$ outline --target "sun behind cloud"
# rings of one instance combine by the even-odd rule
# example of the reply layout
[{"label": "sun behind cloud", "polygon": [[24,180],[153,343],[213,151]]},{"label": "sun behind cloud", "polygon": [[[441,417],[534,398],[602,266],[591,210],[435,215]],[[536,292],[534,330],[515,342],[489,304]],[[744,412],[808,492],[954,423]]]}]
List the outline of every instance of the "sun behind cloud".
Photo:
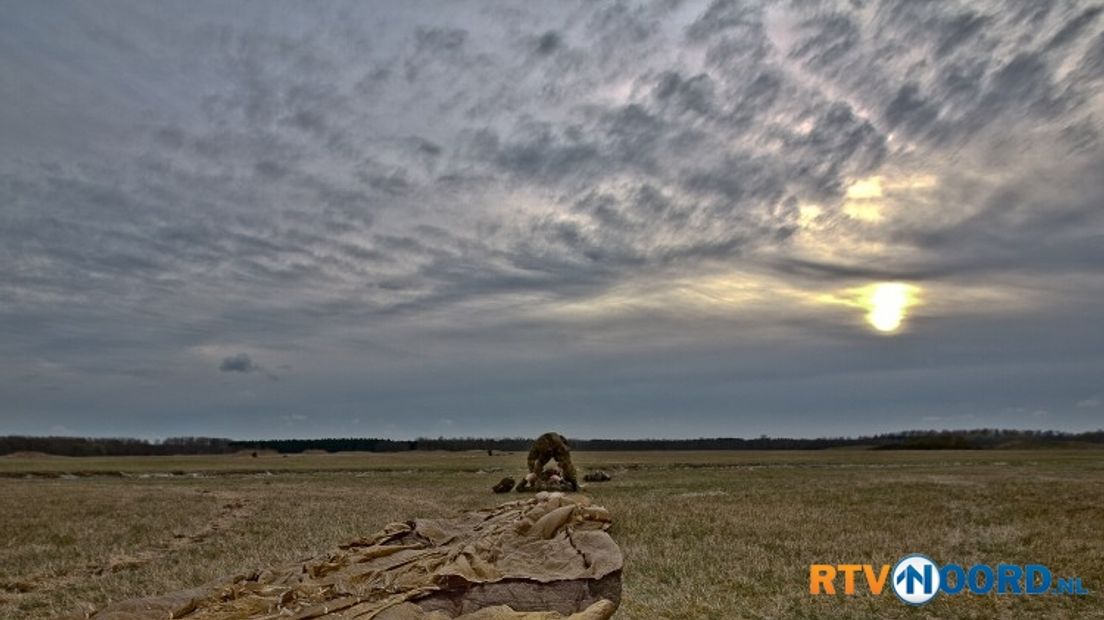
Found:
[{"label": "sun behind cloud", "polygon": [[893,333],[898,331],[907,315],[908,309],[916,303],[916,287],[901,283],[893,282],[886,282],[872,285],[867,288],[864,297],[864,304],[868,310],[866,317],[868,323],[876,330],[883,333]]}]

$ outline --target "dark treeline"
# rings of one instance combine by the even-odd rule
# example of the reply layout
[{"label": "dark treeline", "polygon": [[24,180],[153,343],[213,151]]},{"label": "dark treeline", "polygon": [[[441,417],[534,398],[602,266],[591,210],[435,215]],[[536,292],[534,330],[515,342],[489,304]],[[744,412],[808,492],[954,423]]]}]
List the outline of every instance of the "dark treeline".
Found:
[{"label": "dark treeline", "polygon": [[[870,436],[805,439],[761,437],[752,439],[734,438],[660,439],[623,440],[619,439],[568,439],[572,449],[586,451],[759,450],[812,450],[848,447],[862,447],[874,449],[975,449],[1047,447],[1087,443],[1104,445],[1104,430],[1081,433],[1069,433],[1054,431],[988,429],[950,431],[916,430]],[[420,438],[415,442],[418,449],[451,451],[489,449],[507,451],[527,451],[532,440],[527,438],[488,439],[478,438],[444,438],[432,439]]]},{"label": "dark treeline", "polygon": [[[222,438],[183,437],[154,441],[126,438],[96,438],[5,436],[0,438],[0,455],[21,452],[33,452],[67,456],[131,456],[221,454],[262,450],[290,454],[313,450],[329,452],[355,451],[376,452],[394,452],[414,450],[443,450],[447,451],[484,450],[519,452],[528,450],[532,438],[422,438],[412,441],[366,438],[339,438],[239,441]],[[812,450],[847,447],[887,450],[900,449],[980,449],[1057,447],[1090,444],[1104,445],[1104,430],[1080,433],[1047,431],[989,429],[948,431],[919,430],[870,436],[805,439],[760,437],[752,439],[728,438],[619,440],[615,439],[569,439],[573,449],[584,451],[750,450]]]},{"label": "dark treeline", "polygon": [[272,450],[282,453],[293,454],[300,453],[310,450],[316,451],[337,452],[357,451],[364,452],[393,452],[406,451],[418,449],[418,441],[407,441],[367,438],[328,438],[324,439],[293,439],[232,442],[233,451],[252,450]]},{"label": "dark treeline", "polygon": [[67,456],[133,456],[215,454],[233,452],[232,440],[221,438],[189,437],[172,438],[156,441],[128,438],[92,438],[49,436],[45,437],[18,436],[1,436],[0,441],[0,455],[18,452],[35,452]]}]

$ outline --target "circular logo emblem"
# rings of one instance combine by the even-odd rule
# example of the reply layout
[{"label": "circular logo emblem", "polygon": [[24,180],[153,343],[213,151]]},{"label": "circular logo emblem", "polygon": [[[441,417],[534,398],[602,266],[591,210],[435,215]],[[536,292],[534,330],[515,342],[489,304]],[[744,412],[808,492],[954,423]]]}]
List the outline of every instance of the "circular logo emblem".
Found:
[{"label": "circular logo emblem", "polygon": [[891,583],[895,593],[904,602],[911,605],[923,605],[935,597],[939,591],[941,584],[941,578],[938,566],[929,558],[920,554],[913,554],[904,557],[895,565],[891,575]]}]

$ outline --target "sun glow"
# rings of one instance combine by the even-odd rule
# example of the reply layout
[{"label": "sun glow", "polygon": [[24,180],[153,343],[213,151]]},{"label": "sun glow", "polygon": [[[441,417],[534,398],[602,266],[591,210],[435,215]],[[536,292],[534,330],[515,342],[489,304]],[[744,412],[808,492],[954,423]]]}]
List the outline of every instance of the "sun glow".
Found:
[{"label": "sun glow", "polygon": [[859,180],[851,184],[847,190],[847,198],[861,200],[866,199],[883,198],[883,181],[881,176],[874,176],[866,179]]},{"label": "sun glow", "polygon": [[899,330],[910,306],[915,303],[914,287],[901,283],[889,282],[872,285],[864,300],[868,311],[866,318],[869,324],[879,332],[892,333]]},{"label": "sun glow", "polygon": [[883,219],[883,206],[880,200],[883,196],[883,182],[881,177],[876,176],[853,183],[848,189],[846,199],[843,206],[844,213],[850,217],[859,220],[876,223]]},{"label": "sun glow", "polygon": [[923,191],[937,186],[937,177],[926,174],[915,175],[873,176],[855,181],[848,186],[842,208],[843,213],[852,219],[873,224],[881,222],[894,210],[894,206],[902,199],[909,196],[915,198],[923,195]]}]

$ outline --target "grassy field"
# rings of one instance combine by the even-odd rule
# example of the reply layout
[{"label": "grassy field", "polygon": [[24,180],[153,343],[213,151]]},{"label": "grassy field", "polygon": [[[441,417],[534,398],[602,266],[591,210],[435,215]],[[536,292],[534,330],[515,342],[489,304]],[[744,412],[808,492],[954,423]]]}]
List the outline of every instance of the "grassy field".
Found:
[{"label": "grassy field", "polygon": [[[836,451],[792,452],[577,453],[579,469],[604,468],[615,476],[613,482],[590,485],[586,492],[615,515],[613,534],[625,553],[624,598],[618,618],[929,618],[1104,617],[1104,450],[934,452]],[[500,502],[488,489],[502,474],[520,475],[525,455],[470,453],[348,454],[344,455],[92,458],[0,457],[0,618],[48,618],[107,601],[186,588],[233,572],[299,560],[394,521],[417,516],[440,516]],[[889,563],[916,551],[943,563],[1045,563],[1057,577],[1079,576],[1091,592],[1089,596],[942,596],[920,609],[904,606],[887,587],[883,595],[811,596],[808,592],[809,563]]]}]

